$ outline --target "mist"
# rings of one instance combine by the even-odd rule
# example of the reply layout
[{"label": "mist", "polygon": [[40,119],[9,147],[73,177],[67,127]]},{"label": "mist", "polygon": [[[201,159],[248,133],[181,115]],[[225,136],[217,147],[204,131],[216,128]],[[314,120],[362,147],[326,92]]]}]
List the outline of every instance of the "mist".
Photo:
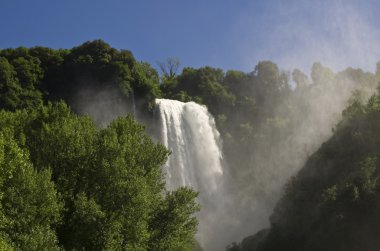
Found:
[{"label": "mist", "polygon": [[[259,54],[251,55],[248,43],[241,47],[244,61],[253,68],[255,58],[268,59],[272,60],[278,64],[288,76],[293,89],[292,100],[279,103],[277,107],[272,107],[277,117],[290,117],[294,124],[290,131],[277,130],[268,133],[273,134],[269,145],[258,143],[251,152],[252,156],[252,168],[247,170],[240,170],[232,183],[238,184],[231,198],[230,215],[225,215],[226,218],[232,219],[221,240],[240,241],[242,236],[248,236],[262,229],[269,227],[269,219],[275,205],[282,195],[286,184],[303,166],[308,158],[333,134],[334,128],[341,119],[343,110],[352,102],[355,91],[361,102],[365,103],[374,92],[380,79],[376,72],[376,64],[380,57],[380,34],[376,28],[371,26],[367,16],[363,14],[361,9],[355,9],[351,1],[320,1],[312,3],[308,1],[292,1],[278,4],[270,15],[280,16],[281,22],[270,28],[272,32],[266,37],[265,44]],[[291,76],[294,69],[302,69],[305,78],[303,83],[299,83]],[[283,106],[290,105],[298,108],[298,114],[287,114]],[[242,16],[242,22],[251,22],[254,17]],[[300,16],[311,15],[301,23]],[[263,129],[259,129],[259,134],[269,134]],[[307,20],[319,18],[317,23]],[[308,91],[304,91],[304,86],[308,86]],[[255,35],[251,43],[254,44]],[[263,123],[270,123],[274,121],[267,121]],[[322,71],[317,70],[321,66]]]},{"label": "mist", "polygon": [[295,251],[378,251],[380,244],[380,69],[380,0],[337,0],[173,1],[164,2],[128,1],[103,2],[11,1],[2,5],[2,38],[0,42],[0,165],[0,174],[0,250],[94,250]]},{"label": "mist", "polygon": [[[271,116],[262,116],[258,123],[250,125],[255,132],[254,137],[248,139],[252,147],[246,153],[250,162],[245,166],[237,161],[238,157],[231,153],[224,152],[228,157],[223,156],[223,179],[218,186],[219,190],[212,192],[212,207],[204,206],[200,220],[207,219],[207,223],[201,222],[198,238],[206,251],[223,250],[229,245],[270,226],[270,217],[276,204],[283,194],[286,183],[302,168],[306,161],[334,132],[334,128],[342,117],[342,112],[352,101],[354,96],[364,102],[373,94],[380,79],[375,65],[380,56],[380,33],[369,24],[366,16],[347,2],[340,1],[311,3],[307,1],[282,3],[275,7],[272,14],[280,17],[281,22],[270,28],[272,32],[266,37],[260,53],[255,55],[251,55],[249,46],[254,46],[247,37],[239,48],[242,60],[252,70],[257,63],[256,59],[273,61],[278,64],[290,87],[289,94],[281,99],[270,100],[265,96],[261,96],[263,113],[268,112]],[[96,123],[104,127],[114,118],[131,113],[136,114],[132,97],[127,100],[119,98],[117,89],[106,87],[100,90],[81,89],[73,99],[74,108],[81,114],[90,115]],[[311,14],[310,19],[318,19],[317,23],[309,21],[299,22],[300,14],[305,15]],[[139,119],[149,127],[158,126],[149,120]],[[241,22],[250,22],[253,17],[241,16]],[[238,135],[241,128],[234,128],[233,133]],[[302,78],[297,78],[295,68],[301,74]],[[200,195],[204,203],[208,196]],[[158,139],[157,131],[151,135]],[[300,12],[313,7],[304,14]],[[198,181],[205,183],[202,176]],[[247,94],[253,91],[246,89]]]},{"label": "mist", "polygon": [[[247,152],[250,163],[246,166],[234,161],[233,156],[224,150],[224,155],[229,154],[230,159],[222,155],[223,177],[212,177],[204,174],[204,169],[210,167],[197,161],[193,154],[198,144],[202,146],[202,137],[192,137],[192,144],[187,144],[188,150],[186,157],[194,158],[190,163],[196,161],[198,165],[197,169],[188,172],[193,172],[194,182],[182,185],[188,185],[200,192],[201,213],[198,215],[199,223],[197,238],[205,250],[224,250],[229,244],[240,241],[244,238],[270,226],[269,220],[275,206],[283,194],[285,184],[301,169],[308,157],[314,153],[333,133],[334,126],[341,120],[343,110],[352,102],[353,94],[364,103],[375,90],[380,77],[373,73],[366,73],[359,69],[350,68],[340,72],[336,72],[316,62],[311,71],[311,77],[304,74],[302,78],[291,77],[288,72],[288,80],[293,86],[287,96],[273,102],[266,102],[266,97],[263,97],[263,112],[270,111],[271,116],[260,120],[255,127],[255,136],[249,139],[252,147]],[[84,89],[78,92],[73,106],[81,114],[90,115],[97,124],[103,127],[118,116],[123,116],[134,111],[134,105],[131,98],[125,100],[118,98],[117,90],[105,88],[101,90],[88,90]],[[217,190],[207,191],[207,178],[211,182],[218,180]],[[158,122],[150,123],[140,118],[140,122],[144,123],[149,127],[157,127]],[[150,131],[152,136],[158,140],[162,137],[157,134],[158,128]],[[168,148],[173,152],[171,158],[178,158],[179,151]],[[166,180],[168,185],[175,181]],[[182,169],[190,167],[183,164]],[[185,137],[178,134],[176,137]],[[179,164],[173,167],[178,168]],[[153,119],[158,120],[158,116]]]},{"label": "mist", "polygon": [[[380,57],[380,32],[373,23],[376,18],[376,13],[368,0],[364,2],[352,0],[346,1],[335,0],[331,1],[279,1],[264,8],[265,17],[258,17],[250,14],[248,9],[235,24],[235,30],[234,34],[238,34],[243,28],[246,34],[241,41],[235,49],[240,55],[241,61],[245,63],[247,69],[251,69],[261,60],[267,59],[276,62],[282,69],[290,71],[296,67],[309,74],[313,62],[320,62],[327,66],[335,71],[341,71],[348,67],[359,68],[371,72],[375,71],[377,62]],[[260,47],[258,51],[252,47]]]}]

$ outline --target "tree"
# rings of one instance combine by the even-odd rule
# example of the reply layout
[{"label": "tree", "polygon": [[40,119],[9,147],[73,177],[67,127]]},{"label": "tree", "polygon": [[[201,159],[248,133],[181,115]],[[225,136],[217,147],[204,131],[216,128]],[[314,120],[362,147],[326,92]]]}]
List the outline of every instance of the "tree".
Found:
[{"label": "tree", "polygon": [[223,84],[226,88],[237,96],[246,96],[247,94],[247,88],[246,84],[247,76],[244,72],[232,70],[228,70],[230,71],[227,71],[225,76],[224,79]]},{"label": "tree", "polygon": [[274,97],[278,97],[282,92],[289,90],[288,79],[286,73],[280,71],[277,65],[270,61],[260,61],[256,66],[252,73],[254,77],[255,75],[256,81],[256,87],[260,94],[270,99]]},{"label": "tree", "polygon": [[175,77],[180,66],[180,62],[178,58],[168,57],[165,62],[157,62],[158,65],[161,71],[164,80],[171,80]]},{"label": "tree", "polygon": [[17,108],[20,102],[21,87],[18,82],[17,74],[13,67],[6,58],[0,56],[0,107],[7,109],[13,110]]},{"label": "tree", "polygon": [[293,80],[296,84],[296,88],[299,89],[301,89],[308,85],[309,83],[308,77],[301,71],[298,69],[294,69],[293,73],[292,71],[292,76]]},{"label": "tree", "polygon": [[150,226],[153,229],[150,243],[149,250],[190,250],[188,251],[194,250],[195,243],[194,236],[196,232],[197,221],[193,213],[199,211],[199,205],[194,201],[197,196],[197,193],[188,188],[183,187],[173,192],[167,193],[166,198],[161,203],[158,211],[156,211]]},{"label": "tree", "polygon": [[183,91],[190,96],[193,100],[199,97],[198,100],[202,100],[208,107],[211,113],[215,115],[222,113],[222,109],[231,109],[234,105],[235,100],[235,96],[231,93],[222,85],[224,77],[224,73],[223,70],[210,67],[206,66],[199,69],[188,68],[184,68],[182,74],[178,76],[178,83],[176,87],[175,86],[175,91],[179,93],[179,92]]},{"label": "tree", "polygon": [[[45,189],[50,197],[45,199],[43,191],[37,198],[43,199],[39,207],[47,216],[57,197],[53,197],[49,184],[51,177],[63,201],[64,210],[54,215],[61,218],[60,225],[56,221],[47,219],[45,225],[37,225],[34,232],[24,232],[26,240],[10,239],[16,245],[34,245],[41,248],[43,240],[53,248],[56,238],[65,249],[87,250],[155,250],[156,246],[169,247],[184,250],[192,245],[197,222],[194,216],[198,209],[198,205],[195,200],[197,194],[188,188],[166,194],[161,166],[167,161],[168,151],[164,146],[157,144],[144,132],[145,128],[133,120],[132,116],[116,119],[105,129],[98,129],[88,117],[83,117],[73,114],[65,103],[61,102],[26,111],[8,112],[2,111],[0,115],[0,129],[11,132],[15,140],[6,140],[20,146],[19,151],[31,153],[26,158],[39,171],[21,172],[17,169],[17,175],[26,175],[30,177],[41,175],[38,182],[43,188],[38,187],[34,189]],[[6,200],[16,201],[11,208],[21,208],[12,217],[20,216],[20,220],[34,226],[34,213],[28,203],[18,201],[16,195],[6,194]],[[3,175],[8,178],[7,171],[14,163],[17,167],[18,159],[7,151]],[[3,191],[7,189],[25,189],[25,185],[17,183],[4,185]],[[156,228],[154,222],[159,220],[162,225],[167,226],[167,230]],[[38,193],[31,189],[25,196],[33,192],[33,196]],[[6,224],[6,233],[12,229]],[[47,227],[56,222],[55,228]],[[156,238],[165,235],[164,239]],[[165,214],[170,217],[162,218]],[[47,239],[41,240],[44,235]],[[35,205],[33,200],[30,204]]]},{"label": "tree", "polygon": [[61,205],[54,185],[51,181],[51,170],[36,171],[29,159],[28,151],[22,150],[12,138],[10,131],[2,131],[0,134],[0,192],[0,235],[6,238],[5,245],[12,246],[22,250],[59,250],[54,228],[60,218]]},{"label": "tree", "polygon": [[311,78],[314,84],[327,84],[325,85],[331,84],[331,83],[334,79],[334,74],[329,68],[325,67],[321,64],[317,62],[318,63],[314,63],[312,67]]}]

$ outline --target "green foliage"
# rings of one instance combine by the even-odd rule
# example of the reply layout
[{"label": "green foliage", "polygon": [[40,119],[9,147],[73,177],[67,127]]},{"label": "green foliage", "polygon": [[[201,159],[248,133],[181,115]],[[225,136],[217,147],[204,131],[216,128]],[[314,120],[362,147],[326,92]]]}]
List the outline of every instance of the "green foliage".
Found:
[{"label": "green foliage", "polygon": [[6,238],[1,237],[0,240],[0,251],[13,251],[15,250],[14,246],[10,244],[10,241],[5,239]]},{"label": "green foliage", "polygon": [[142,105],[142,106],[137,109],[141,109],[148,108],[150,111],[153,107],[155,98],[159,98],[163,96],[159,87],[159,79],[157,71],[151,67],[148,63],[140,62],[142,63],[136,62],[132,70],[132,76],[134,80],[133,88],[135,89],[136,97],[140,100],[145,100]]},{"label": "green foliage", "polygon": [[188,188],[181,188],[176,191],[167,193],[165,200],[159,205],[159,210],[155,214],[154,219],[151,224],[151,228],[153,228],[153,233],[151,237],[151,241],[150,250],[193,250],[195,244],[193,235],[194,236],[196,232],[197,221],[193,213],[199,210],[199,205],[193,200],[197,197],[197,193]]},{"label": "green foliage", "polygon": [[2,108],[13,110],[17,108],[20,101],[20,96],[21,88],[18,82],[17,75],[16,71],[15,71],[13,66],[9,63],[7,59],[3,57],[0,57],[0,98],[0,104]]},{"label": "green foliage", "polygon": [[5,246],[13,246],[23,250],[58,250],[57,242],[55,232],[53,226],[58,223],[60,218],[61,204],[58,199],[54,184],[50,181],[51,173],[50,169],[38,172],[34,169],[27,152],[21,149],[13,139],[9,131],[3,131],[0,135],[0,166],[1,170],[0,191],[1,191],[0,198],[0,229],[1,235],[6,237],[1,244]]},{"label": "green foliage", "polygon": [[[222,70],[209,67],[206,67],[198,69],[188,68],[184,68],[182,73],[178,77],[178,83],[175,87],[175,92],[181,94],[176,97],[187,97],[181,99],[186,100],[202,100],[209,108],[212,113],[216,114],[220,113],[222,107],[233,107],[235,99],[234,95],[227,91],[221,83],[223,82],[224,74]],[[174,97],[176,96],[174,93]]]},{"label": "green foliage", "polygon": [[259,239],[246,246],[231,246],[231,250],[277,250],[358,250],[377,250],[380,243],[377,237],[379,231],[380,219],[378,215],[380,204],[379,168],[380,130],[376,125],[380,120],[380,115],[377,103],[378,94],[371,97],[367,104],[363,105],[357,100],[351,100],[349,106],[343,113],[343,119],[338,125],[332,138],[322,145],[320,149],[310,157],[303,169],[287,185],[284,197],[279,201],[271,218],[271,227],[267,234],[262,239],[257,235],[244,239],[254,238]]},{"label": "green foliage", "polygon": [[[196,246],[193,239],[196,223],[193,213],[198,210],[194,192],[185,188],[165,194],[161,170],[168,154],[167,150],[151,141],[140,124],[135,123],[131,117],[117,119],[112,123],[94,118],[104,129],[97,128],[89,117],[76,116],[65,103],[50,104],[49,101],[65,100],[74,111],[81,114],[92,114],[81,106],[91,104],[88,110],[100,113],[105,110],[115,112],[113,118],[134,111],[132,101],[139,116],[151,115],[155,98],[165,97],[187,102],[192,101],[206,105],[214,117],[223,140],[225,159],[229,162],[230,172],[236,184],[237,197],[249,193],[253,196],[271,192],[260,176],[263,170],[277,172],[291,167],[301,150],[292,148],[295,142],[300,145],[299,131],[326,120],[324,107],[339,97],[335,93],[347,92],[357,88],[343,113],[343,120],[334,128],[335,136],[310,158],[302,172],[288,184],[284,198],[278,204],[272,218],[272,228],[230,247],[235,250],[312,250],[330,244],[338,250],[343,248],[341,240],[350,236],[346,249],[364,239],[353,232],[352,224],[367,233],[365,225],[372,230],[379,221],[369,207],[378,208],[378,134],[376,126],[379,122],[379,95],[373,95],[365,106],[361,104],[380,79],[379,68],[375,74],[349,68],[337,74],[317,62],[312,67],[311,80],[299,70],[293,70],[292,77],[296,85],[293,91],[289,83],[290,74],[282,71],[271,61],[262,61],[249,73],[234,70],[226,71],[206,66],[198,69],[186,67],[178,74],[179,60],[167,61],[160,78],[156,70],[147,63],[137,61],[129,50],[118,50],[101,40],[93,40],[68,50],[39,47],[0,50],[0,109],[0,129],[5,145],[24,154],[24,158],[14,159],[28,163],[29,186],[24,205],[14,196],[6,195],[18,207],[30,208],[29,204],[36,204],[33,195],[39,188],[33,183],[39,179],[52,199],[47,200],[43,214],[55,216],[42,225],[34,222],[33,210],[19,213],[32,225],[33,232],[16,229],[10,234],[6,232],[0,234],[0,249],[17,249],[24,245],[30,245],[30,249],[54,249],[59,246],[71,250],[189,250]],[[280,156],[272,157],[277,153],[288,153],[286,160]],[[371,250],[371,242],[361,250]],[[121,111],[115,113],[116,107],[126,107]],[[320,137],[317,130],[311,137]],[[345,88],[352,83],[356,88]],[[6,166],[14,165],[7,159]]]},{"label": "green foliage", "polygon": [[[68,50],[55,50],[43,47],[23,48],[0,50],[0,108],[14,111],[15,109],[36,107],[40,106],[43,102],[64,100],[78,113],[83,114],[89,112],[82,107],[89,104],[98,106],[117,107],[121,107],[130,112],[134,111],[132,107],[132,98],[136,99],[136,109],[143,111],[153,108],[154,99],[163,96],[159,87],[159,77],[157,71],[148,64],[136,61],[130,51],[124,50],[116,50],[102,40],[93,40]],[[101,100],[95,95],[102,93]],[[97,121],[101,125],[104,121]],[[135,93],[135,97],[130,96]]]},{"label": "green foliage", "polygon": [[40,67],[41,63],[40,59],[29,54],[29,49],[23,48],[19,48],[14,50],[7,49],[9,50],[0,51],[0,87],[2,95],[1,100],[0,107],[11,110],[15,110],[15,109],[36,107],[42,104],[42,89],[40,86],[42,82],[44,74],[43,69]]},{"label": "green foliage", "polygon": [[[189,250],[193,247],[197,221],[193,214],[199,210],[195,192],[185,188],[165,194],[165,187],[161,167],[165,162],[169,153],[164,147],[153,142],[144,132],[145,128],[135,122],[131,116],[117,119],[103,129],[97,128],[89,117],[74,115],[64,102],[53,104],[47,101],[64,99],[77,111],[82,111],[76,103],[106,102],[111,106],[122,106],[136,98],[136,109],[143,111],[153,108],[154,99],[161,96],[158,72],[148,64],[136,61],[130,51],[116,50],[101,40],[87,42],[70,50],[55,50],[43,47],[8,49],[0,51],[0,108],[4,109],[0,113],[0,166],[3,170],[0,182],[0,227],[1,233],[0,249],[54,250],[60,246],[69,250],[168,250]],[[94,101],[92,94],[108,91],[107,100]],[[163,228],[159,228],[152,222],[160,222]]]},{"label": "green foliage", "polygon": [[[58,248],[58,242],[66,250],[163,250],[167,247],[175,247],[175,250],[191,250],[197,222],[193,214],[199,209],[195,199],[197,194],[189,189],[181,189],[164,195],[165,188],[161,167],[165,163],[169,152],[161,145],[155,143],[145,134],[143,126],[135,122],[131,116],[116,119],[106,129],[98,129],[88,117],[83,117],[73,114],[65,103],[61,102],[33,109],[13,112],[1,111],[0,126],[3,132],[0,138],[0,166],[3,170],[0,182],[0,228],[5,237],[2,245],[8,245],[25,250],[52,250]],[[160,221],[162,228],[152,223]],[[58,198],[56,190],[60,193]]]}]

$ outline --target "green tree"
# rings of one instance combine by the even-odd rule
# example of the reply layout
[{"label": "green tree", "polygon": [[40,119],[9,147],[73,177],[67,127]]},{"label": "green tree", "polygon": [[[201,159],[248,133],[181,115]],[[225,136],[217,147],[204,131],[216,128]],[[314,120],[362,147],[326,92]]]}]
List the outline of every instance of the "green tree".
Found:
[{"label": "green tree", "polygon": [[312,67],[311,77],[314,84],[327,84],[325,85],[331,84],[331,83],[334,79],[334,74],[329,68],[325,67],[321,64],[318,62],[316,63],[314,63]]},{"label": "green tree", "polygon": [[0,184],[0,230],[1,236],[5,236],[7,241],[4,245],[9,246],[10,243],[18,249],[25,250],[58,250],[57,240],[54,229],[60,218],[61,205],[54,184],[50,181],[51,175],[51,170],[36,171],[29,159],[28,153],[20,148],[12,138],[10,131],[3,131],[0,135],[0,167],[1,171]]},{"label": "green tree", "polygon": [[188,188],[183,187],[176,191],[167,193],[165,200],[163,200],[155,214],[153,219],[150,224],[153,230],[149,247],[149,250],[194,250],[195,243],[194,236],[196,232],[197,221],[193,213],[199,211],[199,205],[194,201],[197,196],[197,193]]},{"label": "green tree", "polygon": [[0,56],[0,106],[3,108],[13,110],[17,108],[20,102],[20,98],[21,88],[18,82],[17,74],[13,67],[6,58]]},{"label": "green tree", "polygon": [[[198,209],[195,199],[197,194],[189,189],[181,189],[165,195],[165,186],[161,167],[167,160],[168,150],[156,143],[144,132],[145,128],[134,121],[131,116],[115,120],[106,129],[98,129],[88,117],[83,117],[73,114],[66,104],[60,102],[35,109],[12,112],[1,111],[0,128],[12,133],[15,140],[9,142],[19,145],[19,151],[31,153],[27,157],[38,171],[24,174],[33,177],[37,175],[43,176],[38,181],[45,191],[50,192],[48,185],[51,177],[62,199],[64,208],[58,216],[62,219],[58,225],[56,221],[48,220],[44,228],[36,228],[36,232],[26,232],[23,240],[14,241],[12,236],[10,243],[19,246],[19,242],[41,248],[43,241],[51,240],[51,248],[54,243],[55,229],[60,244],[67,250],[153,250],[157,247],[173,247],[177,250],[187,250],[192,246],[197,222],[194,216]],[[45,204],[40,204],[39,207],[47,216],[49,207],[57,198],[50,194],[48,198],[44,198],[42,191],[38,198],[44,199]],[[16,211],[23,223],[33,217],[31,210],[25,211]],[[160,224],[167,226],[166,230],[155,227],[154,223],[160,220]],[[8,162],[16,157],[8,154],[9,160],[4,166],[4,171],[9,166]],[[12,200],[17,198],[7,194],[6,198]],[[22,204],[22,208],[28,209],[27,204]],[[41,236],[46,236],[46,240],[40,240]],[[47,228],[54,223],[54,228]],[[167,214],[171,217],[161,218]],[[161,239],[156,236],[166,237]],[[9,230],[8,224],[5,229]],[[8,239],[4,239],[6,244]]]}]

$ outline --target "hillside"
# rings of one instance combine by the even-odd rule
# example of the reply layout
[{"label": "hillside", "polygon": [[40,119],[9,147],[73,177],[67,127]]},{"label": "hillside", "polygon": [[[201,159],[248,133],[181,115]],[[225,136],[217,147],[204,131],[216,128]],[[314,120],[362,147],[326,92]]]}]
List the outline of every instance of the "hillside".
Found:
[{"label": "hillside", "polygon": [[230,246],[230,250],[288,250],[350,250],[372,250],[376,245],[377,215],[377,127],[379,112],[378,96],[372,96],[367,104],[363,105],[373,93],[380,79],[380,67],[373,73],[351,68],[336,72],[317,62],[313,64],[310,77],[298,69],[290,71],[280,69],[273,61],[259,61],[252,71],[224,70],[208,66],[198,68],[180,67],[180,62],[171,58],[159,64],[160,73],[154,66],[136,59],[130,51],[115,49],[102,40],[93,40],[69,49],[54,49],[43,47],[0,49],[0,164],[4,171],[0,180],[0,210],[1,242],[4,247],[39,249],[43,247],[71,249],[182,250],[193,249],[197,224],[195,214],[199,209],[196,199],[198,192],[185,187],[172,192],[166,191],[163,168],[170,152],[157,142],[155,98],[173,99],[184,102],[193,101],[206,107],[215,123],[223,143],[223,187],[220,204],[215,208],[216,224],[211,226],[207,237],[219,246],[225,246],[270,226],[270,228]]},{"label": "hillside", "polygon": [[380,166],[379,158],[380,142],[380,99],[379,92],[370,98],[367,104],[362,104],[357,100],[353,100],[348,108],[344,110],[342,119],[334,130],[333,136],[320,147],[307,161],[304,167],[287,183],[284,195],[277,204],[271,218],[271,227],[243,240],[239,245],[232,245],[229,250],[253,250],[257,251],[272,250],[338,250],[357,251],[364,250],[373,251],[377,250],[380,244],[378,236],[380,219],[379,215],[380,199],[380,186],[379,182]]}]

